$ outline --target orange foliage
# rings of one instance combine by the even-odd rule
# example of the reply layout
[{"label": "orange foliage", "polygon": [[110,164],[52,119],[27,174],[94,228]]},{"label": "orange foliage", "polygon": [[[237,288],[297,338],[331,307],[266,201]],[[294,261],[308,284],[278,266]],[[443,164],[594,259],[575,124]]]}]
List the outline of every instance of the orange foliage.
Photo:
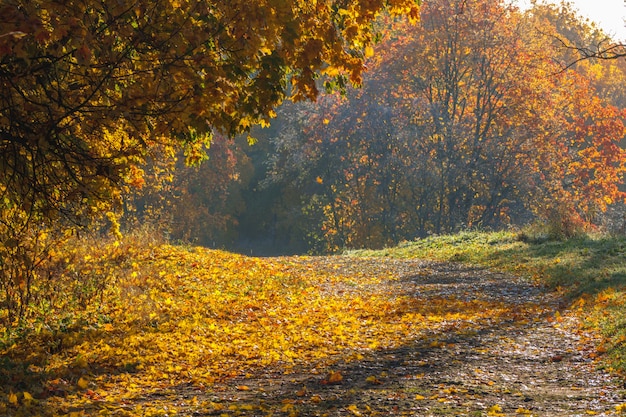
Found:
[{"label": "orange foliage", "polygon": [[619,190],[626,168],[626,152],[618,145],[625,135],[624,112],[599,97],[593,83],[575,70],[565,70],[552,59],[557,54],[549,26],[538,32],[534,21],[506,3],[483,0],[436,0],[423,4],[421,24],[414,26],[402,21],[382,20],[386,35],[368,64],[369,71],[361,90],[348,90],[346,97],[326,96],[300,113],[302,127],[297,136],[287,129],[279,141],[283,155],[274,171],[294,172],[295,182],[317,177],[325,180],[312,190],[311,204],[318,204],[323,214],[322,227],[327,249],[380,247],[431,233],[449,233],[467,227],[500,227],[538,217],[559,227],[566,236],[591,224],[608,205],[625,200],[626,194]]}]

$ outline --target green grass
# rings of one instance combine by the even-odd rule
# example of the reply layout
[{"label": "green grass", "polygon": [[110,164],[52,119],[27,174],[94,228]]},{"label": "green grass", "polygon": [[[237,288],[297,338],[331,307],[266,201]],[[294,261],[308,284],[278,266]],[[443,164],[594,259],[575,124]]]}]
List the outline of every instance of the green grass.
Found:
[{"label": "green grass", "polygon": [[412,242],[405,242],[396,247],[379,250],[362,250],[345,253],[350,256],[413,258],[469,263],[526,276],[547,287],[561,292],[567,301],[574,305],[587,326],[602,335],[601,351],[607,350],[604,358],[606,366],[626,375],[626,237],[619,237],[603,235],[585,235],[565,240],[551,240],[542,236],[529,236],[522,232],[477,232],[473,231],[445,236],[435,236]]}]

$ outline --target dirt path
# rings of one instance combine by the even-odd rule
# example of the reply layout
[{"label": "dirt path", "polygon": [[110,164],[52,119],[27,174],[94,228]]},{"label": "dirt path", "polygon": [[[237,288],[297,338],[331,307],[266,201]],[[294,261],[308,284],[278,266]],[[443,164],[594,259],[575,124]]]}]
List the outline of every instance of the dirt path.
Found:
[{"label": "dirt path", "polygon": [[[187,390],[184,395],[223,405],[216,408],[215,415],[253,415],[348,416],[352,415],[463,416],[514,415],[559,416],[616,415],[615,406],[626,402],[619,386],[607,375],[595,369],[591,347],[585,345],[586,336],[577,331],[572,318],[554,318],[560,300],[525,281],[512,276],[456,264],[343,257],[332,261],[332,266],[322,258],[306,258],[290,259],[304,267],[327,268],[334,273],[354,274],[358,272],[391,276],[399,279],[386,281],[368,291],[386,291],[392,295],[412,297],[417,302],[427,303],[436,296],[470,301],[483,300],[520,304],[535,303],[544,307],[525,317],[515,317],[505,321],[483,322],[473,332],[435,331],[428,337],[420,337],[395,350],[377,350],[366,353],[357,361],[345,361],[340,356],[332,371],[341,375],[341,381],[330,381],[326,369],[297,369],[285,374],[283,369],[269,369],[237,378],[204,391]],[[328,291],[351,291],[351,288],[329,288]]]}]

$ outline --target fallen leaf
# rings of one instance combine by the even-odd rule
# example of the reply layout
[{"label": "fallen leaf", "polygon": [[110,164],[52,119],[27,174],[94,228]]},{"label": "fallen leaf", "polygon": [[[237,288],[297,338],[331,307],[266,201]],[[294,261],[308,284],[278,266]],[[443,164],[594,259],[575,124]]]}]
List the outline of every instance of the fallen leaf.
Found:
[{"label": "fallen leaf", "polygon": [[74,365],[79,368],[83,368],[83,369],[88,367],[88,362],[84,355],[83,357],[82,355],[80,356],[78,356],[74,362]]},{"label": "fallen leaf", "polygon": [[338,371],[331,371],[327,376],[321,383],[325,385],[334,385],[341,384],[343,380],[343,378],[342,374]]},{"label": "fallen leaf", "polygon": [[293,410],[294,409],[294,405],[290,403],[286,403],[281,409],[281,412],[288,412]]},{"label": "fallen leaf", "polygon": [[366,382],[377,385],[382,384],[382,382],[375,376],[370,376],[366,378]]},{"label": "fallen leaf", "polygon": [[361,413],[356,405],[352,404],[353,405],[349,405],[347,408],[353,415],[358,416],[362,416],[363,414]]},{"label": "fallen leaf", "polygon": [[487,414],[489,416],[502,416],[502,408],[500,405],[496,404],[497,405],[494,405],[488,409]]},{"label": "fallen leaf", "polygon": [[77,385],[80,389],[87,389],[89,384],[87,380],[84,378],[82,377],[78,380]]}]

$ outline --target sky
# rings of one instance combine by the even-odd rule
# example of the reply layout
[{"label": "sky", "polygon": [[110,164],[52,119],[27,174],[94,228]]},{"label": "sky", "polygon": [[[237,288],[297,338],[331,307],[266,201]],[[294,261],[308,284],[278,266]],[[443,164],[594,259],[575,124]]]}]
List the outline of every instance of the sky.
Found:
[{"label": "sky", "polygon": [[[612,36],[615,40],[626,41],[626,29],[624,21],[626,18],[626,0],[568,0],[578,11],[580,15],[595,22],[608,34]],[[528,0],[517,0],[519,5],[523,8],[531,2]],[[546,0],[550,3],[560,3],[560,0]]]}]

